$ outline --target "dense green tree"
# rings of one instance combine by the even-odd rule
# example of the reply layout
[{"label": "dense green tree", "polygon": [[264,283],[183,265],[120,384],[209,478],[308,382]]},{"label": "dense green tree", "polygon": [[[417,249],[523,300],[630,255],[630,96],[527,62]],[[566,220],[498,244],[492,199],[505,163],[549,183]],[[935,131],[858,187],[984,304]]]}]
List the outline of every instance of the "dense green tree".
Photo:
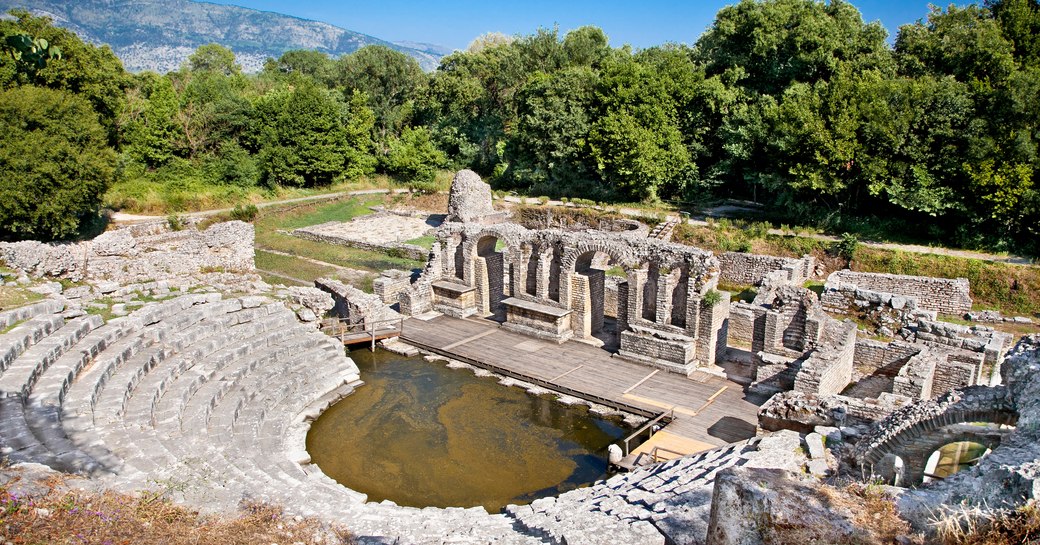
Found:
[{"label": "dense green tree", "polygon": [[510,139],[505,153],[510,165],[508,176],[513,184],[519,186],[538,185],[542,188],[556,188],[551,193],[579,189],[581,182],[599,179],[590,153],[589,134],[592,124],[598,75],[588,67],[573,67],[552,75],[541,73],[533,75],[517,96],[519,114],[515,132]]},{"label": "dense green tree", "polygon": [[107,134],[88,100],[63,91],[25,85],[0,92],[0,236],[7,238],[61,239],[74,236],[85,218],[97,212],[103,194],[113,179],[116,159],[115,154],[107,145]]},{"label": "dense green tree", "polygon": [[1012,44],[1015,58],[1024,65],[1036,67],[1040,66],[1040,3],[1036,0],[986,0],[985,4],[992,12],[1001,28],[1004,38]]},{"label": "dense green tree", "polygon": [[264,75],[279,77],[308,77],[327,86],[335,84],[336,63],[324,52],[312,50],[291,50],[284,53],[277,59],[268,59],[263,68]]},{"label": "dense green tree", "polygon": [[368,96],[368,105],[376,115],[375,136],[380,142],[386,142],[389,136],[398,134],[411,120],[415,106],[415,102],[424,91],[426,77],[416,60],[384,46],[367,46],[337,60],[335,65],[337,86],[345,90],[347,97],[356,91]]},{"label": "dense green tree", "polygon": [[1005,80],[1015,67],[1011,44],[1003,35],[997,22],[990,17],[988,12],[974,4],[961,8],[951,4],[946,10],[933,6],[927,21],[901,27],[896,40],[895,50],[901,73],[916,77],[927,74],[938,75],[951,75],[964,82],[979,80],[995,83]]},{"label": "dense green tree", "polygon": [[843,0],[822,1],[816,0],[742,0],[719,11],[713,25],[698,39],[694,56],[705,65],[708,76],[719,75],[739,67],[741,76],[737,83],[758,93],[777,95],[794,82],[809,83],[829,79],[844,62],[854,63],[853,70],[884,69],[892,63],[885,43],[886,32],[879,22],[864,24],[857,9]]},{"label": "dense green tree", "polygon": [[448,162],[445,154],[436,148],[427,129],[423,127],[412,128],[406,126],[400,137],[392,137],[388,145],[388,150],[381,162],[386,172],[420,190],[435,189],[433,185],[437,169],[443,167]]},{"label": "dense green tree", "polygon": [[107,131],[109,143],[115,145],[118,141],[117,118],[122,108],[125,97],[125,90],[129,87],[131,79],[109,47],[98,47],[85,42],[70,30],[53,26],[49,18],[34,16],[23,10],[13,10],[14,19],[0,19],[0,42],[5,42],[8,36],[25,35],[48,42],[49,47],[60,49],[61,55],[42,66],[27,70],[24,63],[19,63],[11,55],[0,55],[0,89],[21,85],[32,85],[67,91],[86,99],[97,113],[100,121]]},{"label": "dense green tree", "polygon": [[197,48],[195,52],[188,57],[187,68],[194,73],[212,73],[227,76],[241,73],[241,66],[237,64],[234,53],[226,47],[216,44],[207,44]]},{"label": "dense green tree", "polygon": [[364,115],[364,107],[357,104],[365,98],[356,94],[350,103],[344,103],[336,93],[319,88],[314,85],[303,85],[291,90],[277,91],[264,96],[256,105],[261,132],[260,163],[264,178],[268,183],[306,187],[326,185],[345,177],[354,177],[370,170],[372,163],[367,144],[371,118]]},{"label": "dense green tree", "polygon": [[183,141],[183,134],[176,120],[179,113],[179,101],[170,79],[150,72],[146,72],[136,77],[134,85],[128,90],[126,106],[120,117],[120,126],[125,151],[132,157],[153,168],[165,164],[174,157],[179,142]]}]

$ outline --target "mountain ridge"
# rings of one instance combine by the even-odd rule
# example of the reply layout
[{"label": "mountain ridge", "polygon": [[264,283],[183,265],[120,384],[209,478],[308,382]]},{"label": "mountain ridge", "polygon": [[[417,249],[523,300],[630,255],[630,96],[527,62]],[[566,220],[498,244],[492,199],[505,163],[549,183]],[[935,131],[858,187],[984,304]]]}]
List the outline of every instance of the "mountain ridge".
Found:
[{"label": "mountain ridge", "polygon": [[15,8],[25,9],[33,14],[50,16],[56,25],[68,28],[92,43],[109,45],[130,71],[152,70],[162,73],[177,69],[198,46],[215,42],[233,50],[246,72],[261,70],[264,60],[294,49],[313,49],[335,56],[347,54],[367,45],[382,45],[414,57],[426,71],[437,66],[445,48],[431,44],[408,42],[396,43],[327,23],[269,11],[190,0],[80,0],[73,2],[50,0],[0,0],[0,13]]}]

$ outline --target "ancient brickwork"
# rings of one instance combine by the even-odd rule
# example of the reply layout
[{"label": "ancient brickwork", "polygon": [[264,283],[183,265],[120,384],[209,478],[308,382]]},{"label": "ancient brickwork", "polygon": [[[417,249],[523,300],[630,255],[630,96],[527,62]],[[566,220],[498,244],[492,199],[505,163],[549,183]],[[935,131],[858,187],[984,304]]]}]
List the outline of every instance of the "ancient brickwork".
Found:
[{"label": "ancient brickwork", "polygon": [[782,271],[784,280],[791,285],[801,285],[812,276],[815,266],[815,260],[810,254],[798,259],[733,252],[726,252],[719,255],[721,271],[720,282],[733,285],[759,285],[768,274],[774,271]]},{"label": "ancient brickwork", "polygon": [[399,295],[409,289],[413,275],[412,271],[407,271],[396,269],[389,269],[381,272],[380,276],[373,280],[373,291],[385,305],[399,302]]},{"label": "ancient brickwork", "polygon": [[820,320],[829,322],[824,328],[825,333],[821,342],[803,363],[795,379],[795,389],[802,392],[826,395],[838,394],[851,382],[856,338],[856,325],[851,322],[839,322],[825,315]]},{"label": "ancient brickwork", "polygon": [[216,224],[203,231],[188,229],[177,231],[170,230],[167,222],[155,222],[130,229],[117,229],[103,233],[93,240],[78,243],[48,244],[32,241],[0,243],[0,259],[10,267],[22,270],[33,276],[47,276],[65,278],[75,281],[88,280],[105,280],[123,284],[189,276],[209,272],[250,272],[254,271],[253,252],[254,229],[252,225],[239,221]]},{"label": "ancient brickwork", "polygon": [[358,289],[335,280],[326,278],[320,278],[315,281],[315,287],[331,295],[334,302],[331,312],[332,315],[346,320],[350,323],[366,325],[375,322],[384,322],[397,319],[399,314],[388,308],[378,296],[366,293]]},{"label": "ancient brickwork", "polygon": [[894,377],[909,360],[913,356],[921,351],[921,347],[902,341],[895,341],[887,343],[869,339],[860,339],[856,341],[854,359],[856,367],[861,373],[868,375],[873,374],[881,374]]},{"label": "ancient brickwork", "polygon": [[920,308],[947,314],[961,315],[970,310],[972,302],[969,281],[964,278],[951,279],[877,273],[865,273],[843,270],[834,272],[828,277],[825,289],[843,292],[858,288],[871,291],[916,298]]},{"label": "ancient brickwork", "polygon": [[[578,232],[528,230],[516,224],[503,223],[492,225],[445,223],[438,231],[434,254],[450,256],[437,267],[428,267],[408,292],[401,295],[402,312],[427,308],[414,303],[425,301],[428,293],[432,309],[455,315],[468,313],[504,319],[508,327],[514,317],[518,331],[555,335],[557,341],[574,335],[591,340],[601,331],[610,306],[618,317],[619,355],[640,361],[664,360],[663,367],[686,374],[698,365],[712,365],[725,346],[724,324],[728,316],[728,300],[711,307],[699,304],[705,294],[714,289],[718,281],[718,260],[708,252],[683,245],[596,231]],[[505,297],[566,312],[568,323],[561,330],[553,313],[520,308],[516,301],[508,303]],[[620,267],[626,271],[627,279],[607,281],[603,267]],[[464,287],[473,288],[471,304]]]},{"label": "ancient brickwork", "polygon": [[[728,329],[728,340],[730,344],[737,345],[751,345],[755,334],[755,329],[756,309],[761,308],[751,304],[740,302],[731,304],[730,309]],[[764,308],[761,313],[764,317]]]},{"label": "ancient brickwork", "polygon": [[1012,341],[1012,335],[996,331],[986,326],[967,326],[924,319],[919,319],[914,330],[914,337],[917,342],[929,345],[937,345],[961,349],[982,354],[984,363],[998,369],[1004,354],[1011,345]]}]

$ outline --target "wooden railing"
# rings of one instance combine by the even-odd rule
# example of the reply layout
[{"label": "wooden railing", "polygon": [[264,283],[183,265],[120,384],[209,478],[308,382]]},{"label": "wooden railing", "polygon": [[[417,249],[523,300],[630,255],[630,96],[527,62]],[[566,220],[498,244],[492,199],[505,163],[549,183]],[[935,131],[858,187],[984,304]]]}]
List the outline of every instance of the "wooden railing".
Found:
[{"label": "wooden railing", "polygon": [[[656,417],[646,423],[623,440],[624,444],[624,455],[627,456],[630,454],[630,441],[636,438],[646,430],[666,418],[670,421],[674,420],[674,408],[660,414]],[[651,430],[651,437],[654,432]]]},{"label": "wooden railing", "polygon": [[323,332],[338,339],[345,344],[350,344],[368,340],[370,344],[370,349],[374,352],[376,341],[380,339],[399,336],[403,330],[403,322],[405,318],[403,317],[385,320],[365,321],[357,324],[342,318],[327,318],[321,321],[321,328]]},{"label": "wooden railing", "polygon": [[658,452],[663,452],[678,455],[675,457],[680,457],[688,454],[663,447],[659,446],[656,446],[651,449],[650,456],[652,457],[653,463],[657,463],[664,460],[658,456]]}]

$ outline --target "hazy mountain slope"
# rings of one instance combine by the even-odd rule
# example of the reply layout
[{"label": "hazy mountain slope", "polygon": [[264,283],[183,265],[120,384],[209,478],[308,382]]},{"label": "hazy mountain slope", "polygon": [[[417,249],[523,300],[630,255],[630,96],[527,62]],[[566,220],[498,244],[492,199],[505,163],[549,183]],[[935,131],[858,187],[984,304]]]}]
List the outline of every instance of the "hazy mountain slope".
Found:
[{"label": "hazy mountain slope", "polygon": [[257,71],[267,57],[276,57],[290,49],[314,49],[334,55],[349,53],[367,45],[383,45],[405,53],[417,59],[425,69],[433,69],[439,60],[438,47],[422,44],[417,48],[396,44],[326,23],[239,7],[184,0],[0,0],[0,11],[5,12],[13,8],[24,8],[35,14],[49,15],[59,25],[70,29],[91,42],[110,45],[131,71],[152,70],[164,72],[177,68],[198,45],[217,43],[232,48],[247,71]]}]

